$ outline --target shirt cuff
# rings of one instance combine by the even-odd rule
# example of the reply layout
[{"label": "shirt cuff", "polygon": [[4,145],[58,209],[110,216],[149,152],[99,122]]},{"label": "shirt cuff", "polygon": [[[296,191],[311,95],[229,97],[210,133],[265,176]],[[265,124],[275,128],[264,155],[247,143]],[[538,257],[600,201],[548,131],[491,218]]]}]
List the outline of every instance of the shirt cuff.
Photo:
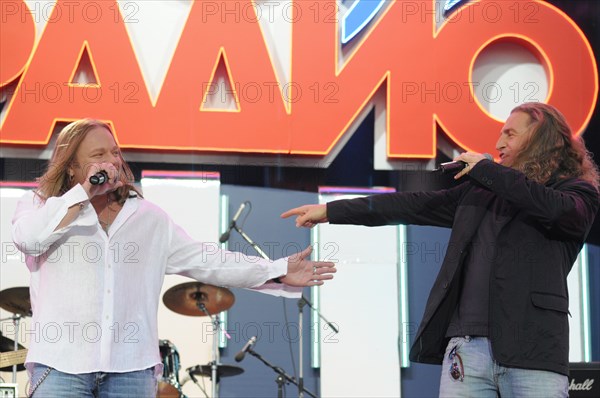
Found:
[{"label": "shirt cuff", "polygon": [[284,284],[280,284],[272,282],[268,282],[258,287],[252,288],[250,290],[279,297],[300,299],[302,295],[303,287],[299,287],[289,286]]},{"label": "shirt cuff", "polygon": [[269,280],[280,277],[285,276],[287,273],[288,261],[289,257],[285,257],[274,261],[268,265],[269,270],[268,275]]},{"label": "shirt cuff", "polygon": [[93,225],[97,223],[97,216],[94,210],[90,210],[91,206],[85,208],[81,208],[79,216],[69,225],[65,226],[59,230],[54,231],[54,229],[64,217],[70,207],[82,203],[89,203],[89,198],[87,193],[83,187],[79,184],[77,184],[59,198],[55,198],[63,202],[61,205],[62,210],[56,214],[56,218],[50,223],[52,230],[47,233],[51,236],[58,233],[61,234],[66,230],[76,225]]},{"label": "shirt cuff", "polygon": [[286,257],[273,261],[269,266],[268,281],[262,285],[249,289],[259,292],[279,297],[294,298],[301,298],[303,287],[296,287],[290,286],[280,283],[276,283],[272,281],[275,278],[281,277],[287,274],[288,261],[289,257]]},{"label": "shirt cuff", "polygon": [[60,197],[64,200],[68,207],[72,206],[79,203],[89,201],[89,198],[87,193],[81,184],[77,184],[72,188]]}]

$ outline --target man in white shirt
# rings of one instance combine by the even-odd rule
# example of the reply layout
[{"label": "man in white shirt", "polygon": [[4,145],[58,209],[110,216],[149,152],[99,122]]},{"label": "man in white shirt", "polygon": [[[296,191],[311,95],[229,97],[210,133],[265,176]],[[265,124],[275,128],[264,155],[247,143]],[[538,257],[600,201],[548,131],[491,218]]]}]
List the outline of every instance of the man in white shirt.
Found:
[{"label": "man in white shirt", "polygon": [[[181,274],[211,285],[251,288],[278,295],[292,294],[305,286],[321,285],[335,273],[334,263],[307,260],[311,248],[288,258],[272,261],[219,250],[214,245],[193,240],[162,210],[144,199],[132,184],[133,178],[108,125],[95,120],[85,119],[67,125],[60,133],[46,172],[39,180],[38,189],[25,195],[19,202],[13,221],[13,240],[26,256],[26,263],[31,273],[30,291],[33,314],[30,332],[33,336],[26,363],[31,376],[30,394],[36,397],[150,397],[156,394],[156,377],[162,370],[158,345],[157,312],[160,293],[165,274]],[[95,185],[89,182],[92,175],[107,179],[105,183]]]}]

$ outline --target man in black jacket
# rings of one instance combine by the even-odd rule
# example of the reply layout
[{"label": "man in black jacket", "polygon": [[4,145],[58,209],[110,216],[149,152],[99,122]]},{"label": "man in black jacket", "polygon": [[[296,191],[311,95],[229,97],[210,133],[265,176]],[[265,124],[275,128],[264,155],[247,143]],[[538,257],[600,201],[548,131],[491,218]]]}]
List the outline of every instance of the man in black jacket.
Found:
[{"label": "man in black jacket", "polygon": [[451,227],[452,231],[445,258],[429,297],[423,317],[410,353],[411,361],[443,364],[439,396],[529,396],[568,397],[568,361],[569,341],[567,277],[590,229],[599,206],[599,173],[581,139],[573,135],[562,114],[551,106],[539,103],[527,103],[513,109],[502,130],[496,146],[500,161],[496,163],[477,153],[466,152],[454,159],[467,164],[455,178],[470,177],[456,188],[440,191],[384,194],[331,202],[326,205],[306,205],[284,212],[281,217],[297,216],[296,226],[311,227],[320,222],[374,226],[400,223]]}]

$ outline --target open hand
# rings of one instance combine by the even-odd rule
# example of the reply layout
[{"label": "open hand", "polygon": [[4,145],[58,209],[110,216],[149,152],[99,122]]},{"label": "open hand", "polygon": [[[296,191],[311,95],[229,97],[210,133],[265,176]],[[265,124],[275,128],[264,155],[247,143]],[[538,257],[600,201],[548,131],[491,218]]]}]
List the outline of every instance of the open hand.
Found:
[{"label": "open hand", "polygon": [[335,264],[331,262],[313,261],[307,259],[312,252],[312,247],[310,246],[304,250],[289,257],[288,262],[288,271],[286,275],[280,278],[281,282],[287,285],[299,287],[323,285],[325,280],[329,280],[333,278],[332,274],[336,272]]}]

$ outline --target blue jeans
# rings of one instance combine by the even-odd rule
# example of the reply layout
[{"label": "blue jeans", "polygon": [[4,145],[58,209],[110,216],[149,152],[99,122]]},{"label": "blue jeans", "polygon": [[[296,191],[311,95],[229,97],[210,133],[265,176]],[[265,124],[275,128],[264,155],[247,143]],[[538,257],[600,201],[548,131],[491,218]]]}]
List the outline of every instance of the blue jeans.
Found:
[{"label": "blue jeans", "polygon": [[30,383],[30,391],[46,373],[46,376],[37,387],[33,393],[32,398],[86,398],[90,397],[101,398],[156,398],[157,384],[153,367],[144,370],[121,373],[112,373],[98,372],[79,374],[64,373],[53,369],[47,372],[48,366],[34,363]]},{"label": "blue jeans", "polygon": [[[497,363],[493,358],[489,339],[485,337],[466,337],[452,337],[447,347],[442,366],[440,385],[440,397],[462,397],[495,398],[499,396],[503,398],[510,397],[542,397],[546,398],[559,397],[568,397],[568,377],[558,373],[547,371],[504,367]],[[453,378],[451,370],[453,366],[456,370]]]}]

